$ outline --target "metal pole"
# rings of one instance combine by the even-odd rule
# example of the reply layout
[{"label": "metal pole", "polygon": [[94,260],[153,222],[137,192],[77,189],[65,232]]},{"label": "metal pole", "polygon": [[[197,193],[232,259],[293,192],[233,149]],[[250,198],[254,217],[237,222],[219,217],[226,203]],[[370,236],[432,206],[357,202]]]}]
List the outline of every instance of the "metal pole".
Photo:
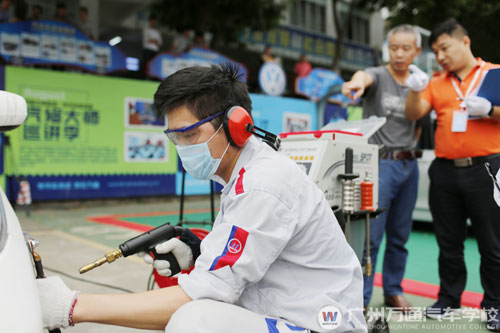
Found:
[{"label": "metal pole", "polygon": [[210,181],[210,194],[211,212],[211,216],[212,224],[213,224],[215,220],[214,205],[214,183],[211,179]]},{"label": "metal pole", "polygon": [[184,168],[182,170],[182,180],[181,193],[180,210],[179,221],[179,225],[182,225],[183,219],[184,202],[185,194],[185,178],[186,172]]}]

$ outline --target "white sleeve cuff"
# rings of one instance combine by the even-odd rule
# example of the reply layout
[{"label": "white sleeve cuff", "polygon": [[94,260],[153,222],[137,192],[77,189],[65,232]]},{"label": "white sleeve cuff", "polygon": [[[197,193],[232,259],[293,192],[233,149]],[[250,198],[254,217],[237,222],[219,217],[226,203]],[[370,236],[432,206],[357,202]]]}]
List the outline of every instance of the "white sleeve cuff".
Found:
[{"label": "white sleeve cuff", "polygon": [[212,272],[195,269],[188,274],[181,274],[178,278],[178,283],[190,298],[194,300],[206,298],[221,301],[228,303],[233,304],[238,300],[241,293],[234,290],[225,280],[229,279],[233,280],[231,269],[228,265]]}]

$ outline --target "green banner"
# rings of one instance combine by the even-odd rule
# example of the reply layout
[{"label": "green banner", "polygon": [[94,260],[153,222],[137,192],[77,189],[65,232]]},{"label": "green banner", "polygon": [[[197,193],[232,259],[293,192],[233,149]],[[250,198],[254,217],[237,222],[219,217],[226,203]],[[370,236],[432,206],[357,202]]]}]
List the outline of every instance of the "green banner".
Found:
[{"label": "green banner", "polygon": [[6,173],[10,175],[114,175],[127,174],[131,175],[172,174],[177,171],[177,157],[175,149],[162,132],[165,127],[164,120],[156,118],[152,102],[158,83],[117,78],[103,77],[85,74],[76,74],[16,67],[6,67],[5,88],[24,97],[28,105],[28,117],[22,126],[8,134],[11,144],[6,156]]}]

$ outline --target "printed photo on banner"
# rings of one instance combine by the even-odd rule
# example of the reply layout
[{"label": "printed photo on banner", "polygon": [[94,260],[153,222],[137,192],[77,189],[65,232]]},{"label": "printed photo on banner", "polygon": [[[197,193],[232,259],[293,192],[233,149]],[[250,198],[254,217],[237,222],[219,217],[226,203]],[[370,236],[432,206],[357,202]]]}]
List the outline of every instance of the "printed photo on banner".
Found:
[{"label": "printed photo on banner", "polygon": [[311,115],[307,114],[294,113],[290,112],[283,112],[283,132],[296,132],[311,131]]},{"label": "printed photo on banner", "polygon": [[27,57],[36,58],[40,57],[40,39],[38,34],[26,33],[22,33],[21,37],[22,41],[21,47],[22,51],[21,53],[23,57]]},{"label": "printed photo on banner", "polygon": [[166,136],[162,133],[135,132],[129,131],[125,132],[124,143],[124,160],[127,162],[168,162],[168,142]]},{"label": "printed photo on banner", "polygon": [[111,66],[111,49],[110,47],[102,46],[96,46],[95,49],[95,56],[96,66],[103,67],[101,68],[106,68]]},{"label": "printed photo on banner", "polygon": [[18,56],[19,56],[19,35],[17,34],[2,33],[0,37],[2,42],[1,53],[5,55]]},{"label": "printed photo on banner", "polygon": [[84,64],[90,65],[94,65],[95,63],[94,46],[93,42],[89,41],[79,40],[77,41],[78,57],[78,61]]},{"label": "printed photo on banner", "polygon": [[165,127],[165,118],[157,119],[156,113],[152,99],[143,99],[131,97],[126,97],[124,102],[125,110],[125,127],[140,128],[154,128],[161,129]]},{"label": "printed photo on banner", "polygon": [[60,38],[61,50],[61,60],[69,62],[75,62],[76,60],[76,41],[74,38],[62,37]]},{"label": "printed photo on banner", "polygon": [[211,63],[207,60],[195,59],[176,58],[174,57],[169,58],[165,57],[161,62],[161,73],[162,77],[167,77],[181,69],[189,67],[197,66],[206,67],[210,67]]},{"label": "printed photo on banner", "polygon": [[41,46],[42,58],[52,60],[58,60],[59,58],[58,40],[57,36],[42,34],[41,41]]}]

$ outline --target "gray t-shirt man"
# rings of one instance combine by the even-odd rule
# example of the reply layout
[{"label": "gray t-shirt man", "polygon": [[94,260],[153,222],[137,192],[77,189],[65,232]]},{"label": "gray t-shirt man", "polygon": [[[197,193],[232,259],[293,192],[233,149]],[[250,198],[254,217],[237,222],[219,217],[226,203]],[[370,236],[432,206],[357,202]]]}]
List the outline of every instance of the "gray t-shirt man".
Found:
[{"label": "gray t-shirt man", "polygon": [[374,144],[383,145],[387,148],[408,149],[414,148],[415,144],[414,134],[415,132],[415,122],[407,120],[405,116],[405,107],[406,99],[410,91],[408,87],[400,85],[393,77],[385,65],[382,66],[372,67],[363,70],[373,78],[373,82],[366,90],[362,98],[363,114],[363,118],[367,118],[371,116],[386,117],[386,124],[373,135],[369,141]]}]

